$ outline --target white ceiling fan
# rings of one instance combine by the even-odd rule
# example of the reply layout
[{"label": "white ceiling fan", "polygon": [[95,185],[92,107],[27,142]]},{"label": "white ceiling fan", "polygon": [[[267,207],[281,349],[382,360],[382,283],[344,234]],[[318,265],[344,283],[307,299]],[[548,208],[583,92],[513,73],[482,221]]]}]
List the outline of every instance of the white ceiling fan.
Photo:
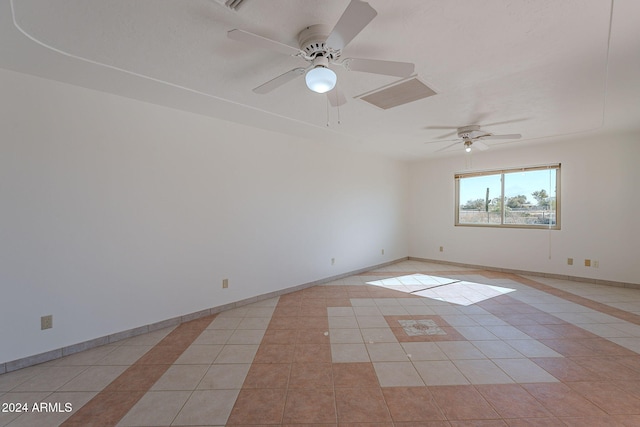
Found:
[{"label": "white ceiling fan", "polygon": [[[301,58],[309,64],[305,67],[296,67],[253,89],[255,93],[266,94],[304,74],[308,89],[318,93],[326,93],[334,89],[338,78],[330,65],[340,65],[349,70],[400,77],[407,77],[414,73],[414,63],[355,58],[342,58],[342,49],[373,20],[377,13],[368,3],[358,0],[351,1],[332,30],[323,25],[313,25],[305,28],[299,33],[298,38],[299,47],[294,47],[248,32],[236,28],[228,32],[229,38],[280,53]],[[332,105],[340,105],[346,102],[343,95],[335,91],[337,96],[329,96]]]},{"label": "white ceiling fan", "polygon": [[437,143],[455,141],[454,143],[435,151],[438,152],[446,150],[462,142],[466,152],[470,152],[472,146],[482,151],[486,150],[490,147],[483,143],[482,140],[495,139],[508,139],[512,140],[521,138],[521,134],[508,134],[498,135],[482,130],[480,125],[471,125],[462,127],[456,129],[456,131],[458,138],[451,140],[439,140],[427,142],[428,143]]}]

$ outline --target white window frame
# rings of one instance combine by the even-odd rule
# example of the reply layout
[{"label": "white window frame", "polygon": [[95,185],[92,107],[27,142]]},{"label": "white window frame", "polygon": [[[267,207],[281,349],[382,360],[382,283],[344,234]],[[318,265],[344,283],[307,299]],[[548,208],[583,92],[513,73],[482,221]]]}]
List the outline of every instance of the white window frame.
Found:
[{"label": "white window frame", "polygon": [[[561,163],[545,165],[522,167],[503,169],[479,171],[454,173],[455,187],[455,226],[468,227],[520,228],[531,229],[543,229],[560,230],[561,220],[560,209],[561,205],[560,200],[560,177]],[[505,190],[505,175],[512,173],[521,173],[530,171],[547,170],[556,169],[555,208],[555,223],[543,224],[513,224],[505,223],[505,198],[504,194]],[[460,223],[460,179],[482,176],[490,176],[492,175],[500,175],[501,189],[500,223]]]}]

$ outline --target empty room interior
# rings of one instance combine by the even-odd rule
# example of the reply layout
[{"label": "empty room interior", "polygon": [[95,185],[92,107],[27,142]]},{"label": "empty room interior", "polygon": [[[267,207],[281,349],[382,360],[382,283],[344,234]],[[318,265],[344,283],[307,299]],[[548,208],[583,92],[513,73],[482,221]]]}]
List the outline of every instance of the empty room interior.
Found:
[{"label": "empty room interior", "polygon": [[407,427],[640,426],[640,3],[636,0],[268,0],[58,0],[0,0],[0,426],[224,426]]}]

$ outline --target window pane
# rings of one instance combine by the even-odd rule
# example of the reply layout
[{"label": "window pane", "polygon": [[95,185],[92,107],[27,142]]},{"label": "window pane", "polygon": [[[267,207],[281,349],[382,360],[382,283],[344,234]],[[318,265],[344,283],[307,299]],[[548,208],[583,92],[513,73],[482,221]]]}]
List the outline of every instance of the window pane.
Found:
[{"label": "window pane", "polygon": [[486,175],[459,179],[459,224],[501,224],[501,188],[500,175]]},{"label": "window pane", "polygon": [[544,228],[560,229],[560,164],[544,166],[536,166],[488,171],[457,173],[454,177],[456,181],[456,225],[485,225],[503,227]]},{"label": "window pane", "polygon": [[505,201],[505,224],[519,224],[533,226],[547,226],[556,224],[556,169],[505,173],[504,195]]}]

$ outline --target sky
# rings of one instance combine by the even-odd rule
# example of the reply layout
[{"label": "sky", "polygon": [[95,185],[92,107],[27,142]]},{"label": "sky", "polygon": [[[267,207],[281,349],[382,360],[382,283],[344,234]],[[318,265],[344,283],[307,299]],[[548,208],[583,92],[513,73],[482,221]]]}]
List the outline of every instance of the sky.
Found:
[{"label": "sky", "polygon": [[[507,198],[525,194],[529,203],[536,203],[535,199],[531,194],[544,188],[551,197],[555,197],[555,177],[556,169],[544,170],[521,172],[505,173],[505,195]],[[489,188],[489,200],[500,197],[501,190],[500,175],[488,175],[469,178],[464,178],[460,180],[460,202],[463,204],[470,200],[485,199],[487,187]]]}]

